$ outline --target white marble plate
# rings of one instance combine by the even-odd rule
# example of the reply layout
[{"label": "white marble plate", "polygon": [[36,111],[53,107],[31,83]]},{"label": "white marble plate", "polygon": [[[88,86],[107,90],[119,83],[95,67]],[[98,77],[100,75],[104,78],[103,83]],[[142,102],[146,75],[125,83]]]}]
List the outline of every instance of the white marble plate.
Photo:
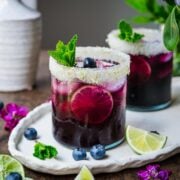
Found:
[{"label": "white marble plate", "polygon": [[[11,134],[8,145],[10,153],[23,164],[29,168],[39,172],[43,172],[51,174],[59,175],[70,174],[78,173],[81,167],[85,164],[94,174],[101,173],[116,172],[128,168],[138,167],[149,163],[154,162],[161,161],[177,153],[180,153],[180,85],[180,78],[178,79],[174,79],[173,84],[173,95],[174,101],[172,106],[168,109],[156,112],[146,113],[130,112],[129,110],[127,113],[127,123],[134,126],[148,130],[155,130],[159,132],[164,135],[168,135],[168,140],[166,146],[162,149],[153,153],[144,155],[138,155],[133,152],[130,148],[126,142],[118,147],[107,152],[108,158],[101,160],[94,160],[88,155],[89,160],[77,161],[72,160],[72,150],[69,149],[57,143],[54,139],[52,135],[51,110],[51,103],[46,103],[39,106],[29,113],[27,117],[23,119],[13,131]],[[23,136],[23,131],[28,127],[33,127],[37,129],[40,136],[40,140],[41,142],[55,146],[58,150],[59,153],[57,159],[47,160],[43,161],[36,158],[32,156],[34,142],[26,140]]]}]

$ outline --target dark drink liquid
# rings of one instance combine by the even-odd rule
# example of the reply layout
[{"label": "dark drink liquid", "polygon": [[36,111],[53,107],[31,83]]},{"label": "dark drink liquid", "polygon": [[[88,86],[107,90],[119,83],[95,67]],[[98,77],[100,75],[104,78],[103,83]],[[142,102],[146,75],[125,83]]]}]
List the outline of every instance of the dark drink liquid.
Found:
[{"label": "dark drink liquid", "polygon": [[[100,86],[87,84],[78,82],[63,82],[56,80],[58,79],[52,78],[57,88],[61,89],[62,85],[66,89],[72,89],[66,94],[62,94],[54,89],[53,90],[53,119],[54,135],[57,140],[68,145],[82,147],[90,147],[95,144],[102,144],[106,145],[111,144],[118,141],[124,137],[125,117],[125,108],[126,80],[118,89],[113,92],[108,91],[106,88]],[[99,107],[93,107],[93,102],[99,103]],[[93,112],[87,111],[89,110],[85,108],[91,108]],[[86,118],[86,112],[90,112],[89,113]],[[84,112],[78,112],[80,111],[86,111]]]},{"label": "dark drink liquid", "polygon": [[172,53],[164,53],[166,54],[161,54],[153,56],[148,57],[141,55],[131,55],[131,65],[130,67],[131,71],[128,80],[127,103],[129,108],[136,110],[144,111],[151,110],[157,110],[162,109],[170,105],[171,99],[171,86],[172,64]]},{"label": "dark drink liquid", "polygon": [[[61,143],[71,147],[82,147],[89,148],[96,144],[102,144],[106,146],[106,148],[111,148],[121,143],[124,137],[125,129],[125,119],[126,97],[126,75],[123,77],[112,81],[112,77],[107,81],[96,83],[90,83],[79,79],[75,77],[73,80],[68,81],[60,80],[56,77],[52,75],[52,100],[53,112],[52,116],[53,122],[53,133],[56,140]],[[108,60],[96,60],[97,68],[92,69],[88,69],[83,72],[90,71],[105,71],[101,74],[105,76],[106,70],[111,73],[111,68],[113,72],[115,67],[116,66],[120,66],[120,63],[112,62]],[[77,66],[78,66],[76,71],[80,71],[85,68],[81,67],[81,58]],[[76,74],[74,71],[74,77]],[[89,74],[89,78],[91,74]],[[92,74],[95,78],[94,74]]]}]

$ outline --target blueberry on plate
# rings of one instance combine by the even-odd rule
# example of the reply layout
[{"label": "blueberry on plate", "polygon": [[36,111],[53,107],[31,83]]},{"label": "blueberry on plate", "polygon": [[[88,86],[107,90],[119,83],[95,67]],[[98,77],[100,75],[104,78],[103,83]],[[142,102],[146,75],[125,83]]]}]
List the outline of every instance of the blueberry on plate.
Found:
[{"label": "blueberry on plate", "polygon": [[78,161],[81,160],[85,160],[87,155],[86,152],[87,151],[83,148],[75,148],[73,151],[72,155],[74,159],[74,160]]},{"label": "blueberry on plate", "polygon": [[90,153],[93,158],[97,160],[102,159],[104,158],[106,153],[105,146],[104,146],[100,144],[96,145],[95,145],[90,149]]},{"label": "blueberry on plate", "polygon": [[12,172],[8,175],[7,176],[5,180],[22,180],[23,179],[21,175],[18,173],[16,172]]},{"label": "blueberry on plate", "polygon": [[0,102],[0,110],[2,110],[4,106],[4,104],[1,100]]},{"label": "blueberry on plate", "polygon": [[37,134],[38,136],[37,130],[34,128],[27,128],[24,133],[24,136],[29,140],[33,140],[37,139]]},{"label": "blueberry on plate", "polygon": [[88,57],[84,59],[83,66],[85,68],[96,68],[97,66],[96,65],[96,61],[92,58]]}]

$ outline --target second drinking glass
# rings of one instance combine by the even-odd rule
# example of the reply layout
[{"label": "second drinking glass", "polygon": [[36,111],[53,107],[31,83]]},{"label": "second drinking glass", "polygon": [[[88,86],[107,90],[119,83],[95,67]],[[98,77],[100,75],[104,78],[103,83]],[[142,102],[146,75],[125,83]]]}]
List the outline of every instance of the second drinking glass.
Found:
[{"label": "second drinking glass", "polygon": [[128,78],[127,104],[129,109],[139,111],[148,111],[159,110],[165,108],[169,106],[171,102],[171,85],[172,63],[172,52],[169,52],[164,46],[161,32],[157,30],[147,29],[142,28],[140,29],[133,29],[138,33],[139,33],[145,36],[138,42],[133,43],[122,40],[118,37],[120,32],[117,30],[112,31],[108,36],[107,41],[110,47],[119,51],[123,51],[131,56],[130,74]]}]

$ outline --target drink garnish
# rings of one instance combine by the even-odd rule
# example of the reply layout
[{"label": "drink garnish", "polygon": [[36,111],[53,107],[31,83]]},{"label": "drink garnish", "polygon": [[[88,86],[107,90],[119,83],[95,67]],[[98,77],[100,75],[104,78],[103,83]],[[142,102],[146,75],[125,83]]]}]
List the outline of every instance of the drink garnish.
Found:
[{"label": "drink garnish", "polygon": [[86,151],[84,148],[76,147],[78,148],[73,149],[72,155],[74,160],[76,161],[85,160],[87,156]]},{"label": "drink garnish", "polygon": [[78,175],[76,176],[75,180],[94,180],[93,174],[91,172],[86,166],[83,166],[80,171]]},{"label": "drink garnish", "polygon": [[99,124],[105,121],[111,114],[113,107],[113,102],[112,95],[104,88],[99,86],[87,85],[88,86],[84,86],[77,90],[73,95],[71,101],[71,109],[75,116],[77,120],[83,123],[87,124],[87,123],[92,125],[93,124]]},{"label": "drink garnish", "polygon": [[104,145],[98,144],[96,145],[95,145],[90,149],[90,153],[93,159],[98,160],[103,159],[106,155],[106,150]]},{"label": "drink garnish", "polygon": [[126,130],[126,138],[129,145],[136,153],[140,154],[144,154],[151,153],[151,152],[159,150],[165,146],[167,139],[167,137],[162,135],[160,135],[146,131],[142,129],[137,128],[130,126],[128,126]]},{"label": "drink garnish", "polygon": [[1,180],[6,178],[10,173],[15,172],[19,174],[20,176],[24,178],[25,176],[24,169],[22,165],[15,159],[8,155],[0,155],[0,178]]},{"label": "drink garnish", "polygon": [[29,140],[36,140],[38,138],[38,134],[36,129],[34,128],[27,128],[24,132],[24,137]]},{"label": "drink garnish", "polygon": [[33,156],[38,158],[42,160],[54,158],[57,156],[58,152],[56,148],[52,146],[43,144],[44,143],[37,142],[34,146],[34,151]]},{"label": "drink garnish", "polygon": [[125,41],[134,43],[139,41],[145,36],[142,34],[138,34],[140,33],[133,32],[133,28],[129,25],[131,24],[129,24],[123,20],[119,22],[119,30],[120,32],[119,37],[121,40],[125,40]]},{"label": "drink garnish", "polygon": [[65,44],[61,41],[58,42],[56,46],[56,49],[48,52],[50,56],[54,58],[58,63],[63,65],[66,66],[70,67],[74,67],[76,63],[75,60],[76,44],[77,44],[78,36],[76,35],[74,35],[70,41],[66,44]]}]

